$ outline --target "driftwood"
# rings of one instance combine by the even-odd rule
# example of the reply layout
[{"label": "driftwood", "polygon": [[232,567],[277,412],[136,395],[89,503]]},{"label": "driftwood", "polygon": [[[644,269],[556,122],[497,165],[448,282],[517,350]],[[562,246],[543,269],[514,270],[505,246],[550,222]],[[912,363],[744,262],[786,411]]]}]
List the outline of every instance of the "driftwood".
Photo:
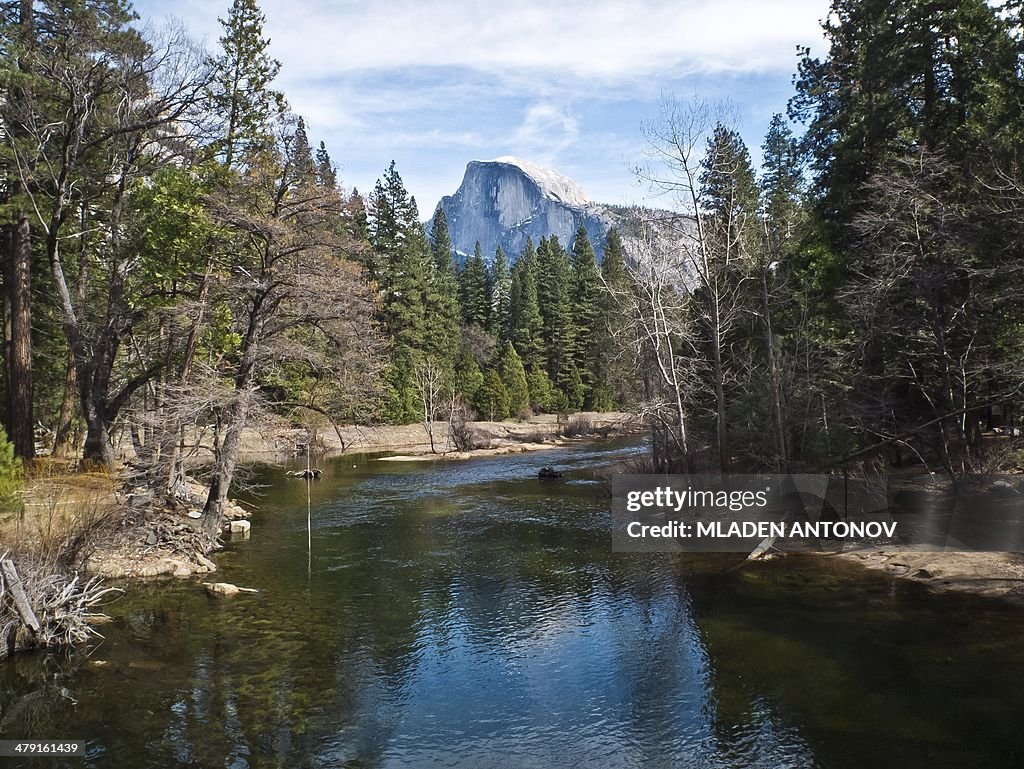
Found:
[{"label": "driftwood", "polygon": [[215,595],[232,596],[241,593],[249,593],[254,594],[259,592],[257,589],[237,586],[230,583],[216,583],[204,582],[203,584],[206,590],[209,595]]},{"label": "driftwood", "polygon": [[766,538],[748,555],[747,559],[748,561],[759,560],[765,558],[773,547],[777,537],[772,536]]},{"label": "driftwood", "polygon": [[306,469],[308,470],[292,471],[287,471],[286,475],[290,477],[303,478],[308,480],[319,479],[322,474],[322,469]]},{"label": "driftwood", "polygon": [[75,575],[53,572],[46,566],[23,562],[21,575],[7,552],[0,556],[0,660],[11,653],[25,649],[79,645],[102,635],[92,627],[106,616],[92,611],[110,596],[124,592],[117,588],[103,588],[100,578],[93,578],[83,583]]},{"label": "driftwood", "polygon": [[13,607],[18,614],[23,624],[32,630],[37,636],[41,631],[41,626],[35,614],[23,584],[17,572],[14,562],[5,555],[0,558],[0,571],[3,577],[0,581],[11,595]]}]

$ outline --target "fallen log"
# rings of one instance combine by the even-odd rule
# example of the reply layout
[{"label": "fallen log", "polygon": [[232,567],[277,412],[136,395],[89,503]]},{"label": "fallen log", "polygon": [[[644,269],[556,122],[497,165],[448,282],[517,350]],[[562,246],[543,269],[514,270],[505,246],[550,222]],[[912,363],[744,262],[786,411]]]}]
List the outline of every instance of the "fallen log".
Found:
[{"label": "fallen log", "polygon": [[13,606],[24,625],[33,631],[37,636],[41,631],[41,626],[33,610],[31,603],[25,590],[22,581],[17,572],[14,562],[6,556],[0,557],[0,569],[6,589],[10,593]]}]

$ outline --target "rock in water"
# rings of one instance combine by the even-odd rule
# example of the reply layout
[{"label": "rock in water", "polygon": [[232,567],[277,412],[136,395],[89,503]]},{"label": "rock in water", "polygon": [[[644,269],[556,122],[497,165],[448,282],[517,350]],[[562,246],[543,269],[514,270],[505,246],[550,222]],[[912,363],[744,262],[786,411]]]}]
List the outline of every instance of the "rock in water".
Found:
[{"label": "rock in water", "polygon": [[520,254],[529,237],[537,244],[541,237],[556,235],[564,248],[570,248],[581,221],[598,255],[602,255],[606,234],[614,222],[606,207],[591,202],[576,182],[550,169],[513,157],[502,157],[491,161],[473,161],[468,164],[462,184],[454,195],[444,197],[437,206],[445,209],[453,246],[460,254],[471,255],[478,240],[485,259],[492,259],[496,248],[500,245],[512,261]]},{"label": "rock in water", "polygon": [[212,595],[233,596],[242,593],[257,593],[258,590],[250,588],[239,587],[230,583],[214,583],[204,582],[203,584],[208,594]]},{"label": "rock in water", "polygon": [[232,539],[248,539],[250,535],[251,525],[248,520],[243,519],[239,520],[230,520],[224,527],[226,532],[230,535]]}]

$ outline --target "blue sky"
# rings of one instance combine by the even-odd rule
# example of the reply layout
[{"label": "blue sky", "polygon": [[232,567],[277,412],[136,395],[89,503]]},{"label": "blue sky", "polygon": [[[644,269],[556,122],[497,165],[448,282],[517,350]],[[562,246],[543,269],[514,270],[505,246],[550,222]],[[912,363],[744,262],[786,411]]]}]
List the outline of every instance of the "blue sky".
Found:
[{"label": "blue sky", "polygon": [[[345,186],[368,192],[392,159],[426,217],[442,195],[456,191],[468,161],[515,155],[549,166],[575,179],[594,201],[625,204],[643,201],[648,194],[631,171],[643,158],[642,125],[657,118],[660,97],[728,99],[736,106],[740,129],[756,161],[764,131],[773,112],[785,112],[799,43],[823,51],[820,21],[828,11],[828,0],[515,0],[505,7],[481,0],[263,0],[272,55],[283,63],[277,87],[285,92],[293,109],[307,119],[311,141],[325,140]],[[215,48],[230,0],[137,0],[135,8],[145,21],[160,25],[169,13],[210,49]]]}]

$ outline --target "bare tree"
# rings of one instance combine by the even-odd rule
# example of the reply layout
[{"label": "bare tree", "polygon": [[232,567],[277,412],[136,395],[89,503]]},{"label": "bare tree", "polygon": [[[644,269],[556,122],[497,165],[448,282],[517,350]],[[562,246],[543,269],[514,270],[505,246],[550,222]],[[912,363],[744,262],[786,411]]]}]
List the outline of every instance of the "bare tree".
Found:
[{"label": "bare tree", "polygon": [[321,186],[307,173],[308,159],[296,145],[294,124],[286,119],[279,124],[278,149],[251,157],[238,181],[229,181],[215,202],[218,220],[231,235],[225,246],[231,250],[230,270],[218,275],[213,294],[216,301],[229,308],[238,348],[218,362],[219,375],[232,384],[230,401],[213,409],[213,475],[201,523],[211,535],[219,530],[240,453],[243,433],[261,397],[262,377],[273,366],[307,348],[309,334],[319,334],[340,347],[362,346],[371,350],[375,336],[371,322],[372,300],[364,273],[356,263],[346,257],[349,242],[339,226],[340,198],[338,191]]},{"label": "bare tree", "polygon": [[422,405],[424,427],[427,433],[432,453],[437,453],[434,430],[435,423],[444,417],[445,408],[451,415],[454,392],[445,370],[434,360],[421,358],[413,364],[413,384]]},{"label": "bare tree", "polygon": [[[652,215],[654,227],[638,238],[625,241],[640,249],[630,259],[639,291],[644,297],[642,336],[649,340],[660,336],[654,358],[659,377],[676,391],[679,415],[684,412],[684,401],[699,409],[703,403],[701,381],[711,382],[719,467],[726,471],[730,465],[727,389],[730,373],[726,353],[727,337],[743,315],[742,293],[745,266],[749,264],[748,222],[738,220],[743,210],[731,201],[719,210],[710,210],[703,176],[711,172],[727,178],[738,169],[723,166],[733,159],[706,155],[707,140],[731,118],[729,108],[700,100],[682,101],[667,96],[662,100],[660,117],[644,129],[650,162],[637,171],[639,177],[668,201],[669,210]],[[677,295],[676,329],[670,329],[663,308],[669,291]],[[675,370],[680,366],[659,358],[664,354],[688,356],[686,387]],[[674,338],[675,346],[665,344]]]},{"label": "bare tree", "polygon": [[654,449],[655,468],[667,471],[676,462],[682,459],[688,470],[693,470],[691,440],[688,429],[688,394],[691,387],[693,337],[686,310],[687,288],[691,280],[688,270],[689,259],[660,226],[659,216],[640,209],[633,209],[628,234],[623,238],[630,288],[617,290],[606,286],[621,309],[621,316],[630,321],[617,328],[616,337],[620,345],[631,349],[645,382],[644,400],[638,406],[639,415],[650,421],[655,436]]}]

